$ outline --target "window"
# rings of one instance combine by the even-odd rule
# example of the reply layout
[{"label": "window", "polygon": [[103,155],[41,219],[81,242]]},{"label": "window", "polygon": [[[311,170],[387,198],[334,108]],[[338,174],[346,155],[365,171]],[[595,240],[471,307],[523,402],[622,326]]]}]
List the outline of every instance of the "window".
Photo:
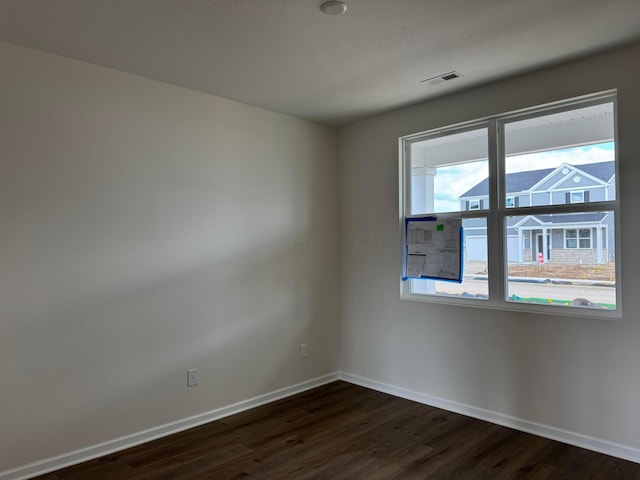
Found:
[{"label": "window", "polygon": [[615,134],[615,94],[607,93],[514,113],[499,115],[486,120],[447,127],[401,138],[403,156],[401,164],[402,218],[424,215],[461,218],[463,227],[464,266],[462,284],[430,280],[414,279],[400,283],[402,298],[408,299],[550,313],[589,316],[620,317],[619,260],[620,249],[617,223],[619,204]]},{"label": "window", "polygon": [[[570,201],[567,203],[583,203],[586,199],[588,202],[588,198],[585,199],[585,192],[583,191],[575,191],[573,192],[569,192],[566,194],[567,198]],[[581,177],[577,176],[573,179],[579,178],[578,179]]]},{"label": "window", "polygon": [[569,229],[565,231],[565,248],[587,248],[587,249],[591,248],[591,229]]},{"label": "window", "polygon": [[[489,176],[488,152],[488,129],[485,125],[421,137],[412,142],[406,144],[408,155],[407,184],[411,186],[405,192],[409,198],[406,204],[407,216],[416,216],[428,214],[460,214],[465,211],[469,218],[463,218],[463,227],[467,234],[464,240],[465,250],[470,253],[464,259],[472,258],[487,261],[487,210],[490,202],[486,185],[481,185],[473,190],[472,187]],[[431,280],[407,280],[409,290],[420,297],[459,298],[467,291],[472,291],[473,298],[480,300],[488,299],[488,285],[486,281],[470,288],[475,282],[468,276],[463,278],[462,284]],[[463,267],[464,271],[476,270],[476,263],[466,263]],[[481,268],[486,276],[486,262]]]}]

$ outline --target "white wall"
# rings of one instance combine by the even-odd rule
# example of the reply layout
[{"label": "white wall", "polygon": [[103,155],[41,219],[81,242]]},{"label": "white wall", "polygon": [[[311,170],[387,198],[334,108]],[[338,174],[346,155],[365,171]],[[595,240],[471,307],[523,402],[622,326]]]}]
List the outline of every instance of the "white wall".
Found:
[{"label": "white wall", "polygon": [[[640,164],[640,90],[639,45],[371,118],[340,129],[338,170],[335,130],[208,95],[0,42],[0,353],[0,472],[223,406],[334,371],[339,367],[351,374],[640,449],[640,392],[639,257],[636,252]],[[619,141],[622,193],[623,272],[622,277],[624,319],[617,321],[535,315],[399,301],[399,261],[397,140],[400,135],[615,87],[619,88]],[[186,389],[186,369],[199,367],[201,385]],[[299,343],[309,343],[309,359],[299,360]]]},{"label": "white wall", "polygon": [[[640,445],[640,295],[640,257],[637,246],[640,235],[637,208],[640,203],[640,61],[640,44],[619,50],[391,112],[339,129],[339,153],[341,190],[341,370],[377,382],[535,422],[638,449]],[[622,219],[622,281],[623,319],[619,321],[537,315],[405,301],[399,299],[400,257],[400,238],[398,218],[398,137],[409,134],[504,112],[618,87],[619,95],[619,140]]]},{"label": "white wall", "polygon": [[[41,52],[0,42],[0,333],[0,472],[8,469],[224,406],[337,370],[337,175],[335,129],[277,114],[227,100]],[[200,386],[186,389],[186,371],[193,366],[200,369]],[[300,360],[299,349],[301,341],[309,344],[309,358]]]}]

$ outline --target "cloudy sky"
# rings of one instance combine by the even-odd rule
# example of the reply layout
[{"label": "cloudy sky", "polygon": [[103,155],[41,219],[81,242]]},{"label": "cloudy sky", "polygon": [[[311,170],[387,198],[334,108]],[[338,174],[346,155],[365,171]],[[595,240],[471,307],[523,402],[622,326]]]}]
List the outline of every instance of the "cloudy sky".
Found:
[{"label": "cloudy sky", "polygon": [[[507,173],[526,171],[547,168],[554,168],[564,163],[575,165],[594,163],[614,160],[615,151],[613,142],[577,147],[545,152],[507,157],[505,167]],[[449,166],[438,168],[435,178],[435,212],[447,212],[459,210],[459,202],[458,197],[488,176],[488,161],[483,161]]]}]

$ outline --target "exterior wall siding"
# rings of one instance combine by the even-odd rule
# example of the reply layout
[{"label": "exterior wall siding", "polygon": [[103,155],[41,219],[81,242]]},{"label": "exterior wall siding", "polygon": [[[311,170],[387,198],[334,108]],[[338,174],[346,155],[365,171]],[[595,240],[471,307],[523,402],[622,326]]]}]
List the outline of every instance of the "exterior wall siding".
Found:
[{"label": "exterior wall siding", "polygon": [[548,192],[540,192],[536,193],[532,193],[531,196],[531,205],[533,206],[548,205],[550,196]]},{"label": "exterior wall siding", "polygon": [[[554,190],[563,190],[567,189],[572,190],[580,189],[584,190],[591,189],[597,189],[602,188],[602,184],[595,181],[580,174],[576,174],[578,175],[573,175],[567,178],[559,184],[554,187]],[[557,177],[553,178],[555,184],[559,180]],[[581,179],[577,182],[573,179],[579,178]]]}]

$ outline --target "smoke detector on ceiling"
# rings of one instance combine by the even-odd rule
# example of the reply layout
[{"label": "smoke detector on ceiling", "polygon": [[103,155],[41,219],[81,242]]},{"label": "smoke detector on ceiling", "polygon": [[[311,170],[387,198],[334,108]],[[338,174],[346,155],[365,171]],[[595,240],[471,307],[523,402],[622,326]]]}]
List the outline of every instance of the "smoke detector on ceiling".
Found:
[{"label": "smoke detector on ceiling", "polygon": [[446,73],[433,77],[426,79],[421,81],[421,83],[425,83],[429,85],[435,85],[461,77],[459,73],[455,71],[450,72]]}]

